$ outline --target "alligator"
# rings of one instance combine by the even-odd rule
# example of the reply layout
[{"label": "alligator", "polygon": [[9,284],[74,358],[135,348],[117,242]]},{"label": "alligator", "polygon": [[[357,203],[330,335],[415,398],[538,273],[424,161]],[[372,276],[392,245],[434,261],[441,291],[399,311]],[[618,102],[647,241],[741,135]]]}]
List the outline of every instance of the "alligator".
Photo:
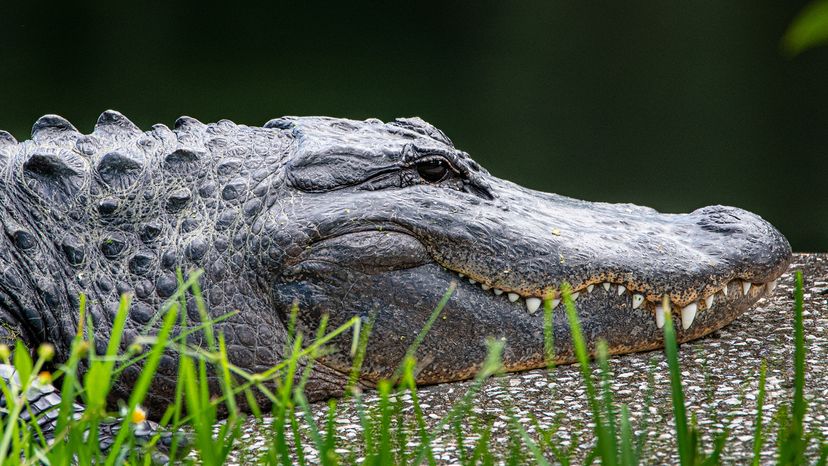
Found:
[{"label": "alligator", "polygon": [[[20,142],[0,130],[0,196],[3,234],[0,244],[0,343],[22,340],[30,349],[45,341],[54,345],[57,361],[66,359],[79,325],[79,295],[85,293],[98,353],[104,351],[122,293],[133,297],[123,338],[124,346],[160,325],[156,314],[178,289],[177,271],[204,270],[199,280],[210,317],[228,316],[213,329],[225,335],[230,362],[252,373],[264,371],[282,361],[293,305],[298,305],[296,329],[310,336],[326,317],[330,329],[357,317],[374,322],[358,383],[365,388],[393,375],[441,297],[454,284],[453,293],[417,352],[417,384],[434,384],[472,377],[486,358],[488,337],[505,340],[502,359],[505,370],[516,371],[546,366],[542,299],[551,298],[555,363],[574,363],[575,356],[560,291],[568,283],[589,347],[604,339],[612,355],[662,347],[665,295],[676,313],[675,328],[680,343],[701,337],[731,322],[769,292],[790,263],[791,249],[783,235],[761,217],[736,207],[707,206],[686,214],[668,214],[637,205],[589,202],[528,189],[491,175],[440,130],[419,118],[402,118],[389,122],[321,117],[280,117],[256,128],[223,120],[208,125],[190,117],[179,117],[172,130],[161,123],[144,132],[119,112],[105,111],[90,134],[83,134],[62,116],[46,115],[34,124],[30,140]],[[341,395],[352,365],[350,336],[342,335],[313,365],[305,390],[309,400]],[[164,355],[145,403],[151,412],[162,413],[175,394],[177,358]],[[114,396],[125,398],[141,372],[138,365],[127,368],[113,390]],[[191,297],[185,309],[190,323],[203,319]],[[205,345],[204,334],[189,335],[190,344]]]}]

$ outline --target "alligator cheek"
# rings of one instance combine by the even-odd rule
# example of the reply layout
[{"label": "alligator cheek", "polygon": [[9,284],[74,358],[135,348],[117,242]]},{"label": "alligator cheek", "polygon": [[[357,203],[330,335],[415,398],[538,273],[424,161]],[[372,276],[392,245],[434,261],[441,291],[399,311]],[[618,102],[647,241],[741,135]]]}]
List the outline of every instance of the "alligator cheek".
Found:
[{"label": "alligator cheek", "polygon": [[[402,362],[408,348],[416,339],[443,295],[457,276],[432,262],[423,266],[374,274],[364,274],[343,268],[328,269],[324,277],[309,277],[282,284],[275,288],[278,305],[289,307],[295,299],[299,306],[299,323],[304,334],[312,334],[324,314],[330,315],[329,329],[341,325],[357,314],[365,322],[374,321],[363,366],[362,379],[370,383],[392,375]],[[467,283],[459,285],[437,321],[425,337],[416,354],[419,374],[418,382],[430,383],[470,377],[486,358],[486,338],[520,339],[542,342],[542,331],[525,312],[520,312],[520,308],[504,300],[496,300]],[[349,373],[352,363],[350,356],[351,334],[333,341],[334,351],[325,355],[320,362],[344,374]]]},{"label": "alligator cheek", "polygon": [[407,234],[393,231],[355,231],[319,240],[307,247],[297,258],[287,261],[283,275],[292,276],[323,275],[329,271],[341,269],[361,274],[375,274],[394,270],[416,267],[433,261],[419,240]]}]

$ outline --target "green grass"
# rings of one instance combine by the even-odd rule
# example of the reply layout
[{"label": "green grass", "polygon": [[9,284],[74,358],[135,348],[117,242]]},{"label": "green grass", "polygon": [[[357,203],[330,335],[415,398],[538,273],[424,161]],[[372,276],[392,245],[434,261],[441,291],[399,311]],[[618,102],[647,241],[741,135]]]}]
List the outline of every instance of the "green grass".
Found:
[{"label": "green grass", "polygon": [[[175,401],[162,415],[162,423],[169,432],[186,431],[189,439],[185,448],[176,436],[169,454],[183,463],[223,464],[234,450],[244,448],[240,439],[244,415],[239,411],[238,400],[245,400],[256,417],[271,419],[267,449],[260,461],[266,464],[354,464],[358,457],[363,465],[410,464],[437,464],[440,460],[432,447],[436,438],[450,439],[457,443],[456,455],[461,464],[578,464],[631,465],[647,463],[647,440],[652,428],[645,417],[633,423],[628,405],[618,405],[613,396],[607,344],[601,341],[590,347],[583,337],[578,315],[567,286],[562,287],[564,309],[569,323],[594,435],[587,457],[580,457],[575,446],[584,442],[573,435],[569,448],[559,444],[562,418],[549,428],[532,418],[530,430],[507,408],[506,445],[496,451],[489,446],[495,439],[493,420],[472,413],[477,395],[488,380],[501,372],[502,339],[488,341],[489,353],[473,383],[441,419],[431,420],[421,402],[415,382],[417,349],[455,291],[454,284],[443,294],[392,379],[378,383],[375,402],[368,403],[356,384],[376,314],[363,319],[356,317],[336,328],[329,328],[326,317],[313,335],[304,335],[296,330],[297,306],[290,313],[285,361],[262,373],[248,373],[230,362],[223,335],[212,330],[215,323],[229,317],[209,318],[194,274],[186,279],[180,276],[181,288],[158,315],[153,332],[144,332],[138,342],[120,342],[131,301],[124,296],[114,320],[112,335],[104,355],[95,355],[92,321],[85,311],[85,297],[81,297],[80,324],[68,358],[51,374],[43,372],[55,351],[47,345],[40,348],[34,361],[20,344],[13,353],[0,346],[0,360],[17,368],[23,386],[0,385],[7,403],[0,428],[0,464],[149,464],[158,438],[139,445],[130,433],[163,353],[176,354],[180,362]],[[794,383],[790,403],[774,415],[776,439],[774,444],[776,464],[827,464],[828,444],[815,433],[805,432],[804,418],[808,408],[804,395],[806,363],[801,274],[797,272],[794,309]],[[682,465],[719,464],[728,441],[728,431],[703,434],[686,406],[681,379],[680,355],[666,298],[665,353],[669,370],[675,443],[673,447]],[[353,363],[345,401],[330,400],[324,420],[318,422],[312,413],[325,411],[321,406],[310,407],[303,392],[315,359],[329,350],[328,343],[335,337],[351,338]],[[46,442],[36,423],[23,416],[30,408],[22,394],[36,382],[52,382],[62,390],[54,442]],[[757,368],[759,385],[754,426],[753,465],[768,461],[759,456],[770,434],[763,425],[767,364]],[[137,384],[117,412],[108,411],[107,396],[125,368],[140,361],[143,365]],[[343,403],[356,410],[361,428],[358,438],[346,441],[337,436],[335,421]],[[551,304],[548,298],[544,306],[544,354],[550,371],[555,371]],[[101,451],[96,440],[104,425],[120,422],[120,430],[111,448]],[[189,324],[183,311],[188,293],[195,299],[202,322]],[[263,393],[273,405],[267,414],[255,403],[254,390]],[[203,331],[205,347],[188,346],[186,335]],[[217,397],[208,390],[208,373],[218,377],[221,392]],[[643,406],[646,414],[652,403],[653,372]],[[73,418],[73,402],[88,407],[79,419]],[[225,422],[218,422],[221,409],[228,413]],[[187,330],[173,333],[176,323]],[[702,438],[712,438],[711,445],[704,445]]]}]

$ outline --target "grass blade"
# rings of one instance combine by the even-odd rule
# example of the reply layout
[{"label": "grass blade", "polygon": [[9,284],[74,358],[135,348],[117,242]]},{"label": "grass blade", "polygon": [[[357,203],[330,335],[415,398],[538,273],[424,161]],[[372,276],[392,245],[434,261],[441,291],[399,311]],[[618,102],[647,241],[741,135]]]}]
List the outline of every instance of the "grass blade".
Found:
[{"label": "grass blade", "polygon": [[571,335],[577,361],[580,367],[582,378],[586,388],[586,392],[594,423],[597,442],[595,449],[597,455],[600,456],[604,465],[614,465],[616,460],[616,452],[614,447],[615,439],[609,437],[609,432],[605,424],[601,411],[597,393],[593,381],[586,341],[583,335],[574,302],[571,298],[571,287],[567,284],[563,284],[561,289],[569,323]]},{"label": "grass blade", "polygon": [[688,427],[686,410],[681,380],[680,367],[678,359],[678,346],[671,313],[669,297],[665,295],[662,302],[665,317],[664,330],[665,351],[670,375],[672,402],[680,461],[683,466],[689,466],[694,464],[694,458],[693,441]]},{"label": "grass blade", "polygon": [[753,466],[759,466],[761,459],[761,450],[763,443],[763,433],[762,429],[764,400],[766,393],[766,383],[767,361],[763,359],[760,368],[760,376],[759,381],[757,403],[755,424],[754,431],[753,458],[752,462]]}]

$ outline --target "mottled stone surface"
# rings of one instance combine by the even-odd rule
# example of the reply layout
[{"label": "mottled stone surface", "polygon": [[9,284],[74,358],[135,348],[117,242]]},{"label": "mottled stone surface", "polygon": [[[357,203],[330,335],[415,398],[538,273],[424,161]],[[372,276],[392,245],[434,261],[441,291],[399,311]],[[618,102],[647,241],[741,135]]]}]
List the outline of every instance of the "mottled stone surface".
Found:
[{"label": "mottled stone surface", "polygon": [[[723,455],[726,463],[744,463],[751,458],[760,363],[767,359],[767,393],[764,409],[764,427],[770,431],[763,448],[763,462],[771,461],[774,449],[775,431],[772,419],[782,406],[790,404],[793,384],[793,270],[803,270],[805,277],[805,304],[804,321],[807,350],[806,395],[808,400],[807,429],[828,436],[828,402],[824,395],[828,389],[828,254],[798,254],[772,296],[761,300],[757,306],[730,325],[706,338],[682,345],[680,355],[688,414],[694,413],[703,432],[706,447],[710,449],[712,435],[725,429],[731,432]],[[491,450],[504,453],[507,447],[509,411],[534,436],[533,417],[544,427],[560,425],[556,435],[560,447],[573,447],[573,457],[582,458],[593,442],[584,388],[577,366],[560,366],[550,373],[540,370],[509,374],[489,380],[475,399],[472,411],[477,422],[493,422]],[[617,401],[628,405],[636,429],[645,418],[650,424],[645,450],[646,463],[677,463],[667,366],[662,351],[631,354],[611,359],[612,388]],[[463,382],[421,388],[419,394],[426,421],[432,427],[453,407],[472,384]],[[273,436],[266,422],[251,419],[245,424],[242,442],[232,456],[234,462],[243,464],[262,454]],[[355,458],[360,458],[361,428],[353,402],[344,402],[339,406],[336,426],[340,441],[337,446],[342,453],[355,451]],[[453,436],[446,432],[432,446],[440,463],[453,464],[458,461],[458,449]],[[317,423],[323,425],[328,404],[317,403],[312,408]],[[654,383],[652,407],[645,411],[644,400],[650,386],[648,379],[651,366]],[[409,395],[401,395],[408,416],[413,412]],[[369,406],[377,400],[376,393],[367,392],[364,399]],[[311,463],[318,459],[310,446],[305,452]],[[467,440],[472,443],[477,437],[469,436]],[[578,441],[571,445],[573,433]]]}]

